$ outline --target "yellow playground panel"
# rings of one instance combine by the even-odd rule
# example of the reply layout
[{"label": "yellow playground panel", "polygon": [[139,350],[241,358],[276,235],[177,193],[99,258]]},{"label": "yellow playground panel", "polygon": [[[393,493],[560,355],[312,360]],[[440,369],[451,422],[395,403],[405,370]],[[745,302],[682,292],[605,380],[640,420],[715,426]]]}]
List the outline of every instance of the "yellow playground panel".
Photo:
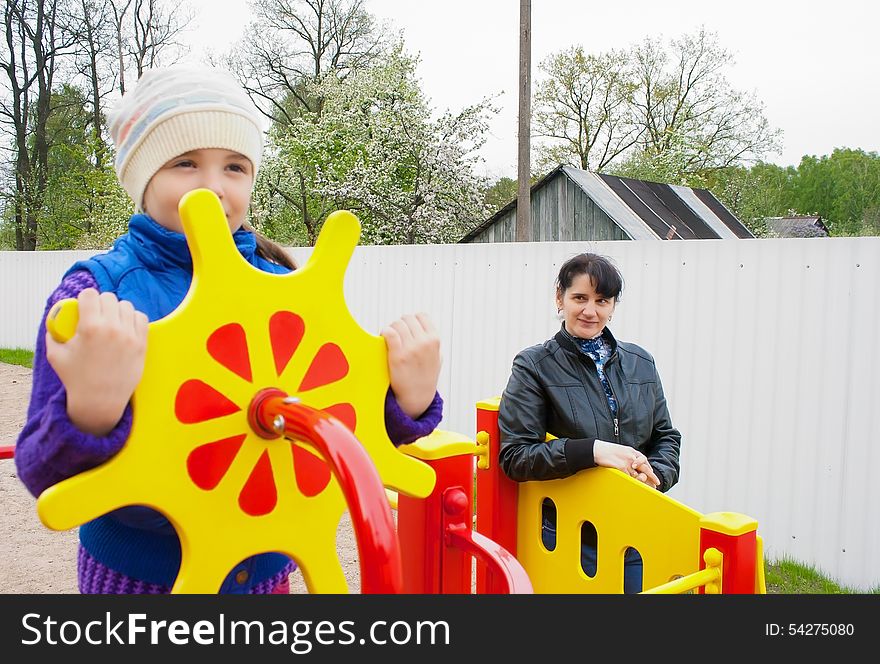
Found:
[{"label": "yellow playground panel", "polygon": [[[697,571],[700,561],[698,555],[702,528],[709,528],[735,535],[757,527],[757,522],[733,513],[716,513],[705,516],[614,469],[593,469],[579,477],[553,481],[524,483],[519,492],[517,557],[526,569],[537,592],[558,593],[621,593],[623,589],[623,558],[628,547],[636,548],[643,560],[643,588],[653,589]],[[594,576],[588,576],[580,565],[581,533],[583,523],[591,523],[598,535],[597,568]],[[555,550],[548,551],[541,541],[541,504],[546,497],[556,505],[558,535]]]},{"label": "yellow playground panel", "polygon": [[[636,549],[643,559],[643,592],[730,592],[765,593],[762,541],[757,535],[757,521],[739,513],[728,512],[702,514],[615,469],[591,468],[566,479],[515,483],[506,478],[497,463],[499,442],[497,415],[500,399],[496,397],[478,403],[477,438],[485,452],[477,476],[477,528],[513,551],[525,569],[536,593],[623,593],[624,554],[629,547]],[[581,540],[584,524],[595,529],[597,544],[597,565],[591,577],[581,566]],[[557,533],[556,546],[551,552],[542,543],[542,506],[547,499],[555,506]]]}]

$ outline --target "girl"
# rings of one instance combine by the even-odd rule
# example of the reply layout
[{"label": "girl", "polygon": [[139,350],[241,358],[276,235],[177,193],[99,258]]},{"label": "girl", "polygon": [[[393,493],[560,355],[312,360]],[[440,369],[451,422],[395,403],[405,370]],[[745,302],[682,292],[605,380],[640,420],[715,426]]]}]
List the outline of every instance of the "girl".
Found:
[{"label": "girl", "polygon": [[[262,151],[265,120],[230,74],[213,69],[177,66],[147,71],[134,88],[125,95],[110,118],[110,131],[117,150],[115,169],[120,182],[137,206],[127,231],[110,251],[72,265],[48,300],[36,343],[32,392],[27,419],[17,443],[15,458],[19,477],[35,497],[55,483],[103,463],[119,451],[131,431],[132,413],[129,401],[143,372],[148,323],[172,312],[182,301],[192,279],[192,262],[177,209],[181,196],[196,188],[210,188],[220,199],[238,250],[249,263],[268,273],[285,273],[296,267],[284,251],[246,225],[246,217]],[[180,543],[170,522],[153,509],[133,506],[119,509],[81,526],[77,582],[82,593],[169,593],[180,564]],[[387,343],[391,386],[385,400],[385,420],[391,442],[403,445],[431,432],[442,418],[442,400],[436,390],[440,366],[439,337],[425,314],[406,315],[381,331]],[[264,553],[243,561],[229,573],[220,590],[224,593],[288,592],[287,578],[296,565],[281,553]],[[75,336],[63,345],[46,333],[45,315],[55,303],[70,296],[79,299],[79,322]]]}]

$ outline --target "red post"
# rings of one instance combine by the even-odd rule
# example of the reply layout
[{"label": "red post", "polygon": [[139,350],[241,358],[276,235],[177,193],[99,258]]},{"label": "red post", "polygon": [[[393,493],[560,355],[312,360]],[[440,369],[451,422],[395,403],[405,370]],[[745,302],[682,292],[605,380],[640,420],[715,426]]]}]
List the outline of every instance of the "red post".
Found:
[{"label": "red post", "polygon": [[[500,438],[498,426],[498,406],[500,399],[478,402],[476,419],[477,429],[477,444],[486,446],[486,453],[477,468],[477,515],[476,530],[499,544],[516,557],[517,526],[518,484],[507,477],[498,465]],[[478,562],[477,567],[477,594],[506,592],[502,579],[497,579],[486,566]]]},{"label": "red post", "polygon": [[452,594],[469,594],[471,590],[471,556],[459,548],[449,545],[445,537],[445,526],[451,515],[448,497],[454,492],[456,509],[452,511],[461,519],[464,514],[469,521],[473,512],[473,455],[461,455],[441,459],[425,460],[435,471],[437,479],[433,492],[425,499],[413,498],[400,494],[398,498],[398,538],[400,542],[403,565],[403,593]]},{"label": "red post", "polygon": [[706,550],[711,547],[718,549],[723,555],[721,589],[721,594],[752,594],[756,593],[757,573],[757,521],[744,515],[730,512],[717,512],[702,516],[700,523],[701,528],[700,539],[700,559],[701,570],[705,567],[703,556]]}]

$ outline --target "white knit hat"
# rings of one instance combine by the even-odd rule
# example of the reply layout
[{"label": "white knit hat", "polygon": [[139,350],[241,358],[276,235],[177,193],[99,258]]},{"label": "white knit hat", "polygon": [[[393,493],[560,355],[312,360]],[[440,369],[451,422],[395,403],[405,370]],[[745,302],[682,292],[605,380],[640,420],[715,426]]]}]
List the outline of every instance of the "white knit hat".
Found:
[{"label": "white knit hat", "polygon": [[219,148],[239,152],[252,162],[255,177],[261,161],[263,135],[268,122],[253,104],[237,81],[228,73],[214,68],[176,65],[171,67],[146,70],[133,89],[126,93],[109,117],[111,134],[117,150],[115,169],[120,182],[140,210],[142,206],[144,190],[152,177],[165,163],[177,156],[195,149]]}]

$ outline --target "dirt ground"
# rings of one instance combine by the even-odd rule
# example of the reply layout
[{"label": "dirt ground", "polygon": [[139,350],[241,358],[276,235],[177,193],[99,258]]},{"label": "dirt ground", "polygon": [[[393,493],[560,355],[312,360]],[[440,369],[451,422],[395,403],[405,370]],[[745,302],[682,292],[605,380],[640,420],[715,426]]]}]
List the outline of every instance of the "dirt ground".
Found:
[{"label": "dirt ground", "polygon": [[[77,535],[76,530],[58,532],[47,529],[38,519],[34,499],[18,479],[13,460],[0,460],[0,562],[0,593],[77,593],[76,565]],[[32,370],[18,366],[0,363],[0,446],[14,444],[24,422],[30,393]],[[346,512],[341,521],[337,533],[337,552],[351,593],[360,591],[358,554],[351,525]],[[291,577],[291,592],[302,593],[308,592],[298,570]]]}]

